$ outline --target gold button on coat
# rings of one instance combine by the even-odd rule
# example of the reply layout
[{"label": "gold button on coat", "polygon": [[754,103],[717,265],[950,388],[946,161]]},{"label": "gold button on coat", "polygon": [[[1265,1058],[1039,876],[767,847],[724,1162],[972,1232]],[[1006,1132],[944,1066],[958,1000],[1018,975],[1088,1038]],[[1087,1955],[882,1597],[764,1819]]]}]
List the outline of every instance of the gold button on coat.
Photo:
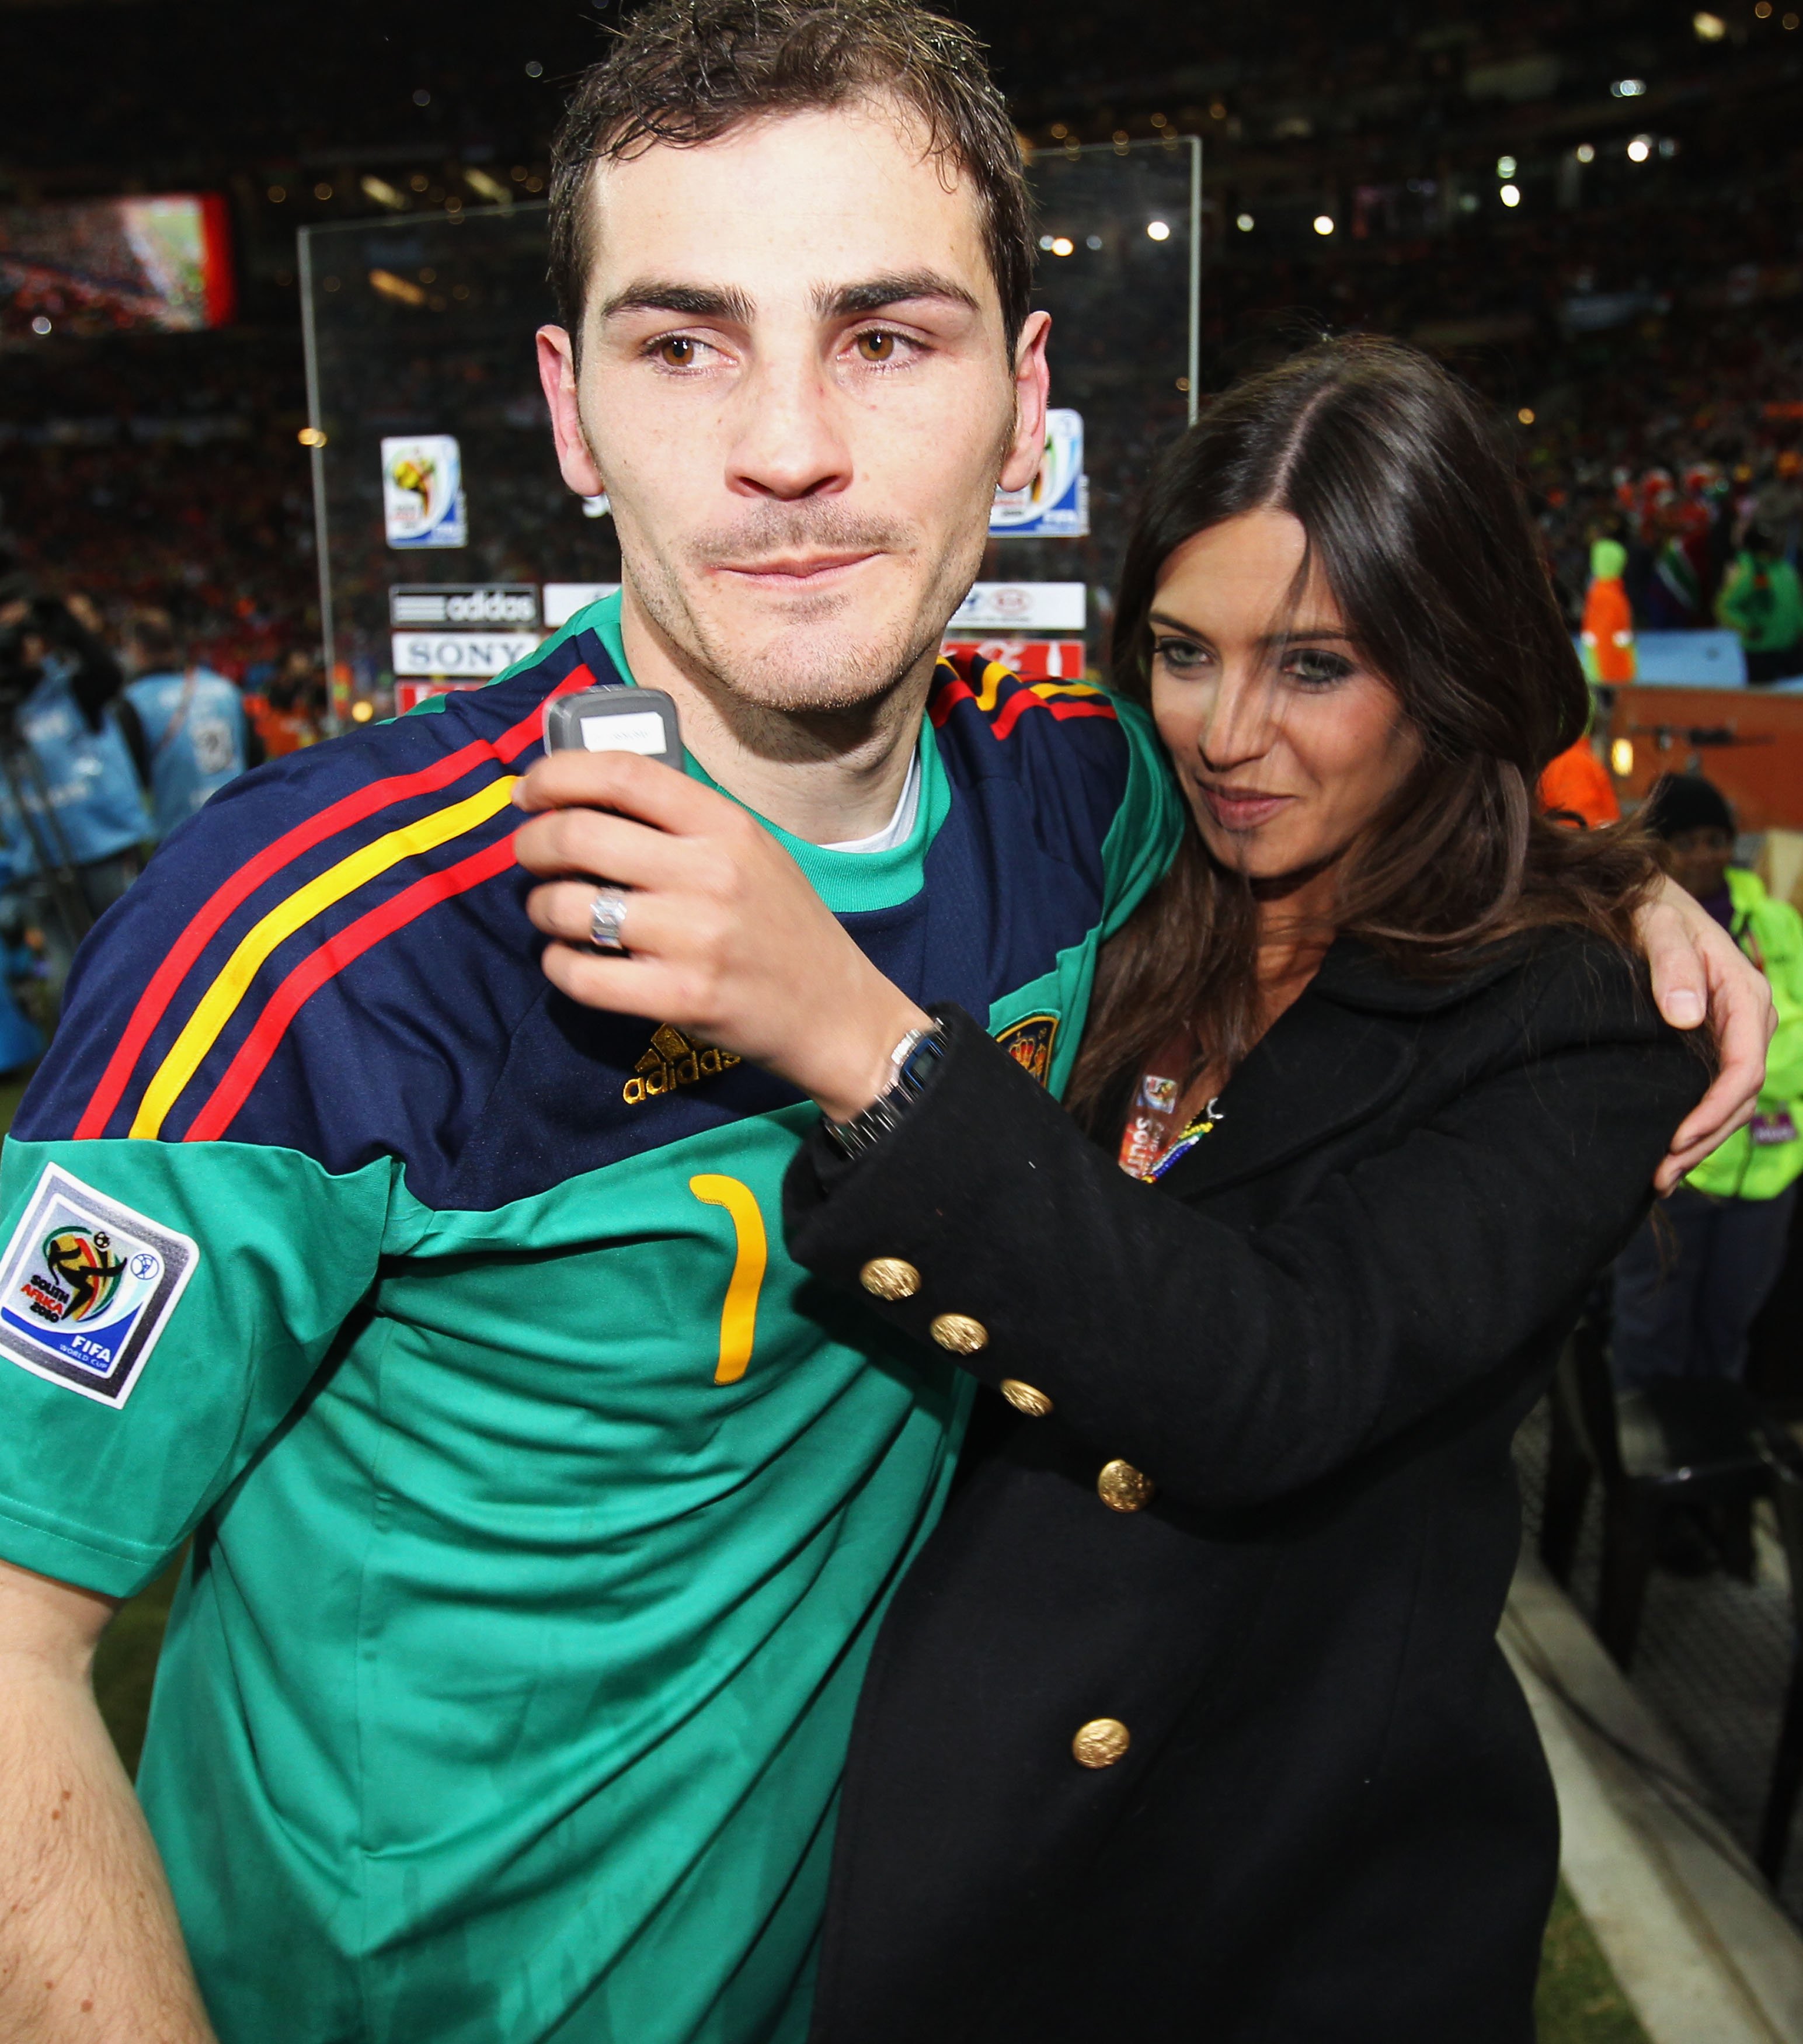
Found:
[{"label": "gold button on coat", "polygon": [[1002,1395],[1011,1406],[1027,1416],[1046,1417],[1053,1409],[1052,1400],[1041,1390],[1022,1381],[1010,1378],[1003,1380],[999,1387]]},{"label": "gold button on coat", "polygon": [[1130,1734],[1122,1722],[1110,1718],[1102,1718],[1087,1723],[1079,1729],[1073,1739],[1072,1747],[1073,1756],[1080,1765],[1089,1769],[1101,1769],[1112,1765],[1126,1754],[1130,1744]]},{"label": "gold button on coat", "polygon": [[930,1321],[929,1331],[934,1342],[942,1348],[957,1355],[972,1355],[987,1347],[989,1339],[988,1330],[980,1322],[969,1316],[955,1313],[942,1313]]},{"label": "gold button on coat", "polygon": [[1104,1465],[1097,1479],[1097,1492],[1103,1503],[1116,1512],[1130,1513],[1140,1510],[1150,1501],[1156,1491],[1156,1485],[1145,1474],[1123,1459],[1116,1458]]},{"label": "gold button on coat", "polygon": [[860,1281],[866,1292],[886,1302],[898,1302],[914,1297],[920,1289],[922,1276],[916,1267],[903,1258],[882,1256],[867,1262],[860,1270]]}]

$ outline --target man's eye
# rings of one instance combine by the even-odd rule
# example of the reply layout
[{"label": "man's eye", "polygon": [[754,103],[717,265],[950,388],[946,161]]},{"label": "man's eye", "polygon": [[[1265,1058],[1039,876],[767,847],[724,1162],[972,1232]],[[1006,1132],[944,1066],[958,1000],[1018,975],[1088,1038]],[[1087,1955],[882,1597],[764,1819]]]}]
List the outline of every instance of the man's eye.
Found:
[{"label": "man's eye", "polygon": [[700,344],[692,337],[682,336],[669,336],[661,338],[653,344],[652,352],[655,358],[666,366],[680,368],[694,366],[699,355]]},{"label": "man's eye", "polygon": [[900,346],[900,337],[892,332],[880,330],[872,330],[857,334],[854,344],[861,359],[873,363],[885,363],[895,359]]}]

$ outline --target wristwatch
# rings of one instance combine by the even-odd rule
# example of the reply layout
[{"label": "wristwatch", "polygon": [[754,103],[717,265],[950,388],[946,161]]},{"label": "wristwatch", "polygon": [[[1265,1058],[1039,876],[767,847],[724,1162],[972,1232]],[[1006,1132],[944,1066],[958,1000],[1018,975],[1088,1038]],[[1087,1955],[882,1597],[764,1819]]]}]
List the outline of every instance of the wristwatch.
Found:
[{"label": "wristwatch", "polygon": [[946,1050],[948,1033],[945,1023],[936,1016],[930,1028],[910,1031],[891,1052],[891,1082],[870,1105],[845,1123],[823,1119],[824,1132],[843,1155],[850,1158],[862,1155],[899,1126],[911,1106],[924,1091]]}]

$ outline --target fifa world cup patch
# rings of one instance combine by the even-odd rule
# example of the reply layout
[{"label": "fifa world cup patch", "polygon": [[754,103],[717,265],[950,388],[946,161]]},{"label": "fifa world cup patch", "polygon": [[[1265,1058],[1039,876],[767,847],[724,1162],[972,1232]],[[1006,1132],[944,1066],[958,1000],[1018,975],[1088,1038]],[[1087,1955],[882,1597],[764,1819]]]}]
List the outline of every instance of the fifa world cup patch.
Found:
[{"label": "fifa world cup patch", "polygon": [[46,1166],[0,1260],[0,1350],[33,1374],[114,1408],[122,1407],[199,1260],[195,1242],[99,1193],[52,1163]]},{"label": "fifa world cup patch", "polygon": [[636,1062],[635,1076],[626,1082],[622,1097],[627,1105],[637,1105],[722,1073],[742,1062],[738,1055],[691,1039],[672,1025],[660,1024],[646,1053]]},{"label": "fifa world cup patch", "polygon": [[1049,1083],[1053,1045],[1060,1019],[1052,1013],[1035,1014],[1012,1024],[998,1033],[995,1040],[1025,1070],[1043,1086]]}]

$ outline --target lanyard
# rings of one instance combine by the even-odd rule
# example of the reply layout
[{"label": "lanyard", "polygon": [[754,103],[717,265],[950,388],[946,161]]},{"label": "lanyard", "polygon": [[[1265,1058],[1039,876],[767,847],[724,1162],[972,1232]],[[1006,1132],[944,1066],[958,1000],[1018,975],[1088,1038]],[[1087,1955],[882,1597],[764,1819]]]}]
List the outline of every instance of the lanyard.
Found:
[{"label": "lanyard", "polygon": [[1140,1174],[1144,1182],[1156,1183],[1201,1140],[1212,1132],[1222,1117],[1218,1094],[1209,1101],[1200,1114],[1192,1120],[1176,1140],[1150,1168]]}]

